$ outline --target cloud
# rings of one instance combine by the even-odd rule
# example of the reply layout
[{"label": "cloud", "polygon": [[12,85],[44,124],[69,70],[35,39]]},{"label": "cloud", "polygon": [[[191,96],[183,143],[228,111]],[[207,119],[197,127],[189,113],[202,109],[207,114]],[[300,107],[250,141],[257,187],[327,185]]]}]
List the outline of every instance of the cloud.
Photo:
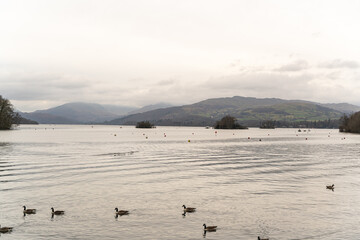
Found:
[{"label": "cloud", "polygon": [[319,66],[321,68],[335,69],[340,68],[346,68],[355,69],[360,67],[359,63],[355,61],[346,61],[339,59],[335,59],[335,60],[327,62],[320,63]]},{"label": "cloud", "polygon": [[282,96],[287,98],[291,95],[293,96],[302,91],[301,89],[308,89],[310,82],[314,79],[314,75],[307,74],[291,75],[284,73],[260,72],[248,72],[246,73],[223,76],[211,79],[204,84],[204,88],[212,89],[214,91],[233,94],[234,95],[241,95],[263,97],[278,97]]},{"label": "cloud", "polygon": [[[250,71],[226,75],[210,79],[202,86],[204,92],[212,93],[216,97],[227,96],[245,96],[261,98],[273,97],[287,99],[297,99],[321,102],[342,102],[346,101],[356,103],[352,100],[356,98],[357,93],[360,89],[360,86],[353,84],[356,75],[341,71],[331,72],[323,70],[313,69],[310,71],[298,71],[294,72],[282,71]],[[346,77],[348,81],[339,81]]]},{"label": "cloud", "polygon": [[298,60],[294,62],[286,65],[284,65],[276,69],[274,69],[275,71],[286,72],[290,72],[301,71],[309,68],[309,65],[307,61],[303,60]]},{"label": "cloud", "polygon": [[47,100],[55,100],[59,101],[64,100],[68,100],[71,98],[78,98],[85,92],[89,85],[89,81],[84,78],[77,76],[64,75],[51,73],[18,71],[9,71],[4,74],[0,74],[0,92],[6,93],[7,98],[19,101],[31,101],[38,100],[42,101]]}]

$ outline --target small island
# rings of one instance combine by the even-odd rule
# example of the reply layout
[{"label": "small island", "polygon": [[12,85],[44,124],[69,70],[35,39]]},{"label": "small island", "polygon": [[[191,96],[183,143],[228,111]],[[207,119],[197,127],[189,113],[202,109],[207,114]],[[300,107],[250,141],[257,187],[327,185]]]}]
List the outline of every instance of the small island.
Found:
[{"label": "small island", "polygon": [[238,123],[236,118],[229,115],[228,115],[224,117],[219,121],[217,121],[214,127],[216,129],[248,129],[247,127],[243,126]]},{"label": "small island", "polygon": [[136,127],[137,128],[155,128],[155,126],[148,121],[140,121],[142,122],[137,122]]}]

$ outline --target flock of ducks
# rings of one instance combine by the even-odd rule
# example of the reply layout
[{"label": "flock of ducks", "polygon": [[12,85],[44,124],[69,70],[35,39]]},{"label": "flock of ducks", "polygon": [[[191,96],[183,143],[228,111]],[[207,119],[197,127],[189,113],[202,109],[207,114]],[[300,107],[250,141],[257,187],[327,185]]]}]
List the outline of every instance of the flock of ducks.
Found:
[{"label": "flock of ducks", "polygon": [[[24,216],[27,214],[36,214],[36,209],[29,209],[25,207],[27,206],[23,206],[23,212]],[[1,227],[1,224],[0,226],[0,233],[7,233],[12,232],[13,228],[14,227]],[[62,215],[66,212],[64,211],[59,210],[55,211],[53,207],[51,208],[52,212],[51,211],[52,217],[55,215]]]},{"label": "flock of ducks", "polygon": [[[206,234],[206,232],[214,232],[217,230],[217,226],[207,226],[204,222],[203,226],[204,234]],[[130,214],[128,210],[119,210],[116,206],[115,211],[116,217],[126,215]],[[190,207],[186,207],[186,205],[182,205],[184,213],[184,217],[186,213],[191,213],[196,211],[196,208]],[[23,206],[23,211],[24,215],[29,214],[36,214],[36,209],[27,209],[26,206]],[[52,216],[57,215],[64,215],[66,211],[58,210],[55,211],[53,207],[51,207],[52,213],[51,211]],[[0,227],[0,233],[8,233],[12,231],[13,227],[1,227],[1,224]],[[334,191],[334,184],[330,185],[326,185],[326,189],[328,189]],[[269,238],[260,238],[260,236],[258,236],[258,240],[269,240]]]}]

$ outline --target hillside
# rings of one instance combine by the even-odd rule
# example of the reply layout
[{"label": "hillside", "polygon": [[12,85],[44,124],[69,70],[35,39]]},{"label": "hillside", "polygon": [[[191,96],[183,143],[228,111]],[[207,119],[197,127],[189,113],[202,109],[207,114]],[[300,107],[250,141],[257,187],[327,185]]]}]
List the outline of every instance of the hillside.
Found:
[{"label": "hillside", "polygon": [[358,106],[346,103],[330,103],[326,104],[319,104],[322,106],[329,108],[334,109],[341,112],[348,114],[355,113],[360,111],[360,107]]},{"label": "hillside", "polygon": [[128,112],[127,116],[128,115],[134,114],[147,112],[149,111],[158,109],[165,108],[173,107],[173,105],[165,103],[157,103],[159,104],[148,105],[143,107],[139,109],[134,110],[129,112]]},{"label": "hillside", "polygon": [[30,113],[18,112],[24,117],[36,121],[42,124],[89,124],[100,123],[117,118],[128,115],[131,111],[138,111],[142,112],[152,110],[158,108],[169,106],[169,104],[159,104],[146,106],[140,109],[134,107],[130,107],[113,105],[103,105],[92,103],[86,103],[76,102],[74,103],[69,103],[45,110],[38,110]]},{"label": "hillside", "polygon": [[248,126],[259,126],[260,121],[266,120],[289,121],[299,122],[302,121],[314,121],[332,119],[339,119],[343,114],[343,112],[322,106],[320,104],[298,100],[286,100],[274,98],[270,98],[260,99],[235,96],[231,98],[226,98],[210,99],[193,104],[179,107],[174,107],[150,111],[143,113],[135,114],[113,120],[107,123],[112,124],[134,124],[137,122],[147,120],[157,125],[171,125],[200,126],[213,125],[215,121],[220,119],[226,115],[230,115],[236,117],[240,124]]},{"label": "hillside", "polygon": [[41,124],[80,124],[80,122],[59,116],[54,115],[45,113],[37,112],[33,112],[31,113],[20,113],[22,117],[35,121]]},{"label": "hillside", "polygon": [[89,103],[79,103],[69,103],[56,107],[45,110],[38,110],[34,112],[28,113],[21,113],[22,116],[27,118],[38,122],[44,124],[73,124],[90,123],[101,122],[112,119],[121,116],[113,113],[109,111],[103,106],[99,104]]}]

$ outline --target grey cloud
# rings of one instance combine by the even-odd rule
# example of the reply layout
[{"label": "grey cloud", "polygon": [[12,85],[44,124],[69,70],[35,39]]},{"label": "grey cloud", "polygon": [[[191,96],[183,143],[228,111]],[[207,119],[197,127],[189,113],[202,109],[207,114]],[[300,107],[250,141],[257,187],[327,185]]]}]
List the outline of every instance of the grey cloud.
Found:
[{"label": "grey cloud", "polygon": [[232,75],[224,76],[217,78],[210,79],[205,85],[221,89],[225,88],[234,89],[266,89],[283,88],[287,89],[289,87],[293,88],[303,86],[309,82],[313,77],[312,75],[304,74],[299,75],[295,76],[291,76],[287,74],[278,73],[262,72],[254,72],[252,73],[248,73]]},{"label": "grey cloud", "polygon": [[324,62],[319,64],[319,67],[322,68],[334,69],[339,68],[349,68],[353,69],[358,68],[360,67],[359,63],[355,61],[346,61],[339,59],[335,59],[335,60],[328,62]]},{"label": "grey cloud", "polygon": [[292,63],[285,65],[282,66],[276,69],[274,69],[275,71],[288,72],[301,71],[309,68],[308,62],[304,60],[299,60]]},{"label": "grey cloud", "polygon": [[87,81],[77,77],[65,76],[50,74],[24,73],[15,72],[7,75],[0,76],[0,91],[4,93],[9,98],[13,100],[49,100],[54,99],[58,100],[76,98],[82,95],[82,93],[86,90],[87,86]]}]

